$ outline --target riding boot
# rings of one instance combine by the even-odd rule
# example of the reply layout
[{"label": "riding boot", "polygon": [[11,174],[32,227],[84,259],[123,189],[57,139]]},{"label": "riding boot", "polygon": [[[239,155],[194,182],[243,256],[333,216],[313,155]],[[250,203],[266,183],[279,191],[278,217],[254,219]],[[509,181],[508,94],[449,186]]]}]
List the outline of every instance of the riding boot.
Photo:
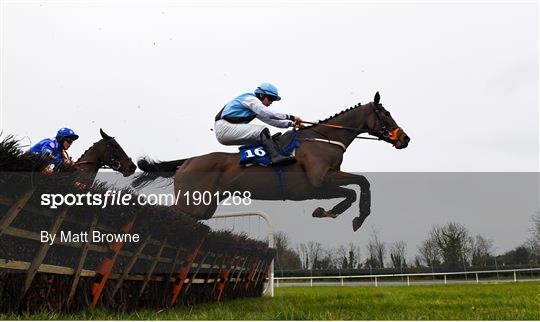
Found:
[{"label": "riding boot", "polygon": [[260,135],[260,140],[262,144],[266,151],[269,155],[273,164],[287,164],[295,162],[297,160],[292,156],[285,156],[280,153],[274,141],[271,137],[269,130],[265,128]]}]

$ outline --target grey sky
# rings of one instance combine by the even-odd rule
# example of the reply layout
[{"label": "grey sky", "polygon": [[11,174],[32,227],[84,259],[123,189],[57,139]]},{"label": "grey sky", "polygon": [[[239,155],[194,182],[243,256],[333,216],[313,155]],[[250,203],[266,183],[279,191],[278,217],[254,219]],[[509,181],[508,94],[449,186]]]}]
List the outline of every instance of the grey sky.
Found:
[{"label": "grey sky", "polygon": [[[349,172],[512,171],[539,171],[538,92],[538,5],[537,1],[456,3],[444,2],[259,1],[233,1],[226,4],[216,1],[161,2],[3,1],[2,5],[1,127],[4,132],[28,138],[33,142],[52,135],[62,126],[73,127],[81,136],[70,152],[77,157],[92,143],[98,140],[100,127],[115,137],[131,156],[149,155],[163,160],[182,158],[212,151],[236,151],[236,147],[221,147],[210,130],[216,112],[233,96],[253,89],[264,80],[278,85],[283,100],[272,105],[276,110],[301,116],[307,120],[321,119],[352,105],[371,101],[375,92],[380,91],[383,103],[413,140],[406,150],[398,151],[383,142],[356,141],[345,154],[342,169]],[[376,224],[384,232],[392,223],[392,218]],[[526,230],[529,215],[518,218]]]}]

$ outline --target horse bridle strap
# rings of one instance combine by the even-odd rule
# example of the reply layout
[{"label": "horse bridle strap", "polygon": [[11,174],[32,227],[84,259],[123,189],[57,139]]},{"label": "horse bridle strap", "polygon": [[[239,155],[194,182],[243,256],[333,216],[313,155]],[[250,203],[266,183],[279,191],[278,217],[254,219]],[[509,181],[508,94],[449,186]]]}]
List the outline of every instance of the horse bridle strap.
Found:
[{"label": "horse bridle strap", "polygon": [[327,143],[336,145],[342,148],[345,153],[346,149],[346,145],[341,142],[332,140],[317,138],[300,138],[299,140],[311,141],[315,141]]},{"label": "horse bridle strap", "polygon": [[111,165],[107,165],[103,163],[95,161],[78,161],[77,163],[76,161],[74,165],[94,164],[98,164],[100,168],[110,168],[114,170],[115,169],[110,166]]},{"label": "horse bridle strap", "polygon": [[[99,168],[102,169],[111,169],[117,171],[119,171],[119,165],[116,164],[113,166],[100,162],[92,161],[80,161],[74,163],[75,167],[77,165],[91,164],[95,164],[99,165]],[[116,160],[115,162],[117,162]]]},{"label": "horse bridle strap", "polygon": [[[397,135],[402,129],[398,127],[390,131],[387,129],[385,124],[378,114],[379,110],[375,110],[375,114],[381,124],[380,136],[374,134],[368,133],[371,135],[375,136],[375,138],[359,136],[354,137],[359,139],[376,140],[382,140],[382,137],[389,137],[390,139],[397,140]],[[348,130],[358,132],[360,131],[356,128],[344,126],[332,124],[319,123],[306,121],[302,121],[301,123],[309,124],[314,125],[319,125],[325,127]]]},{"label": "horse bridle strap", "polygon": [[74,163],[74,165],[78,165],[91,164],[95,164],[98,162],[92,161],[78,161]]}]

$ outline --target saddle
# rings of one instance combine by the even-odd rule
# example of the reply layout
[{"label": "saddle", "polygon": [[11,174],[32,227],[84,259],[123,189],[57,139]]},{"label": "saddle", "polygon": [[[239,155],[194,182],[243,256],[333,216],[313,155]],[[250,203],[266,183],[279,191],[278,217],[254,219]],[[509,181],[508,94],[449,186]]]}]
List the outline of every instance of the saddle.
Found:
[{"label": "saddle", "polygon": [[[257,142],[257,143],[239,147],[240,159],[240,164],[246,166],[256,165],[267,166],[271,165],[271,159],[261,143]],[[278,148],[281,154],[287,156],[294,155],[294,150],[300,146],[296,133],[293,131],[288,131],[283,134],[279,132],[273,135],[272,139]]]}]

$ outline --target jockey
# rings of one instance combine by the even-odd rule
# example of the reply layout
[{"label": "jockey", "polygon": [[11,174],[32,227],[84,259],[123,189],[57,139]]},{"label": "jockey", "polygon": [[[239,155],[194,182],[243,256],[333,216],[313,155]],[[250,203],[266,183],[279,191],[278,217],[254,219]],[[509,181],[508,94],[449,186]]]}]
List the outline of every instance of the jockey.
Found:
[{"label": "jockey", "polygon": [[56,138],[49,138],[41,140],[30,148],[29,152],[32,153],[38,154],[42,156],[48,156],[52,157],[53,163],[44,172],[50,173],[54,167],[59,165],[63,163],[72,163],[67,151],[73,142],[80,137],[72,130],[68,128],[61,128],[57,133]]},{"label": "jockey", "polygon": [[295,160],[293,156],[282,156],[271,137],[269,129],[265,125],[247,124],[256,118],[265,123],[276,127],[283,128],[294,126],[302,121],[300,117],[272,111],[267,109],[273,102],[281,100],[276,87],[269,83],[263,83],[252,93],[245,93],[235,98],[225,105],[215,117],[215,122],[214,129],[217,140],[222,144],[227,145],[236,145],[251,144],[260,141],[269,155],[273,164],[284,163],[291,162]]}]

